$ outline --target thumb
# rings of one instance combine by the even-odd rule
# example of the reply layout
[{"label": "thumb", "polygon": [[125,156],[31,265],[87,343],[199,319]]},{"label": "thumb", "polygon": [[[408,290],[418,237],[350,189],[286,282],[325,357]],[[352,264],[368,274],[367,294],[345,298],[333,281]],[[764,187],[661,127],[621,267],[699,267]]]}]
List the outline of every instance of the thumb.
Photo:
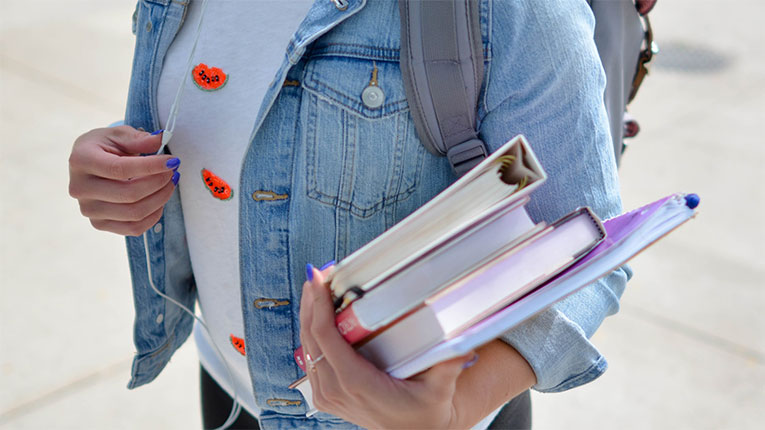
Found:
[{"label": "thumb", "polygon": [[146,132],[138,130],[128,126],[114,127],[112,134],[109,136],[113,143],[126,155],[155,154],[160,148],[162,140],[162,130],[150,134]]},{"label": "thumb", "polygon": [[474,364],[478,357],[477,353],[471,352],[471,353],[442,362],[415,376],[409,379],[422,382],[426,385],[431,386],[439,390],[451,386],[453,387],[460,374],[467,368]]}]

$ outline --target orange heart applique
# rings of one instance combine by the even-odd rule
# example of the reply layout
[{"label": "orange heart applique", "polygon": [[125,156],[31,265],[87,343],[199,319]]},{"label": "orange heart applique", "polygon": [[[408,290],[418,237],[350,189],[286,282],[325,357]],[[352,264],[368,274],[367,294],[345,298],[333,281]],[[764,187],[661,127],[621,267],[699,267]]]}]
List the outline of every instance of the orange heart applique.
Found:
[{"label": "orange heart applique", "polygon": [[207,169],[202,169],[201,173],[204,183],[215,198],[225,201],[231,199],[233,195],[233,191],[226,181],[225,181]]},{"label": "orange heart applique", "polygon": [[232,345],[240,354],[244,356],[245,354],[245,344],[244,339],[240,338],[237,337],[232,334],[230,336],[230,340]]},{"label": "orange heart applique", "polygon": [[222,88],[228,82],[228,75],[219,68],[217,67],[210,67],[203,63],[200,63],[192,69],[192,76],[193,80],[197,87],[205,91],[214,91]]}]

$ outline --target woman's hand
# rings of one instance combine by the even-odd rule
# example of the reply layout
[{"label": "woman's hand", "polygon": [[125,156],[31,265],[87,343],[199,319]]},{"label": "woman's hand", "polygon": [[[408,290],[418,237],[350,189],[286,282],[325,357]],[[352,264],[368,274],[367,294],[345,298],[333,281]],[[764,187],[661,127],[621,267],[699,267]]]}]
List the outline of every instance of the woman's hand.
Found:
[{"label": "woman's hand", "polygon": [[160,220],[164,204],[170,199],[179,178],[177,170],[180,160],[169,155],[140,156],[140,154],[157,152],[161,144],[161,133],[150,134],[125,125],[120,127],[96,129],[82,135],[75,141],[69,160],[70,183],[69,192],[79,203],[81,213],[90,220],[92,225],[97,229],[124,235],[138,236]]},{"label": "woman's hand", "polygon": [[301,331],[301,341],[306,358],[305,362],[310,363],[309,356],[314,361],[323,354],[323,358],[307,369],[313,392],[313,397],[316,408],[367,428],[438,428],[471,427],[459,421],[454,401],[458,378],[463,371],[464,366],[475,358],[474,354],[443,362],[422,373],[407,380],[396,379],[379,370],[350,346],[337,331],[334,320],[335,313],[329,292],[324,283],[324,275],[328,272],[321,272],[309,265],[308,270],[309,281],[304,284],[300,313]]}]

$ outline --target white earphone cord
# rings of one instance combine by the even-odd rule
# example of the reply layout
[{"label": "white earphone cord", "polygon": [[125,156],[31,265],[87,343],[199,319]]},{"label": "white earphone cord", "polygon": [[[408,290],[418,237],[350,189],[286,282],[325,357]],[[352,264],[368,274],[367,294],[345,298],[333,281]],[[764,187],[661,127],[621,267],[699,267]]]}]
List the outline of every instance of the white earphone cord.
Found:
[{"label": "white earphone cord", "polygon": [[215,430],[221,430],[225,429],[232,424],[238,417],[241,410],[241,406],[238,401],[237,392],[235,386],[235,381],[231,370],[223,355],[214,340],[205,322],[185,306],[176,300],[159,291],[153,281],[150,262],[148,239],[147,232],[143,234],[147,268],[147,273],[149,277],[149,283],[152,289],[160,296],[166,300],[174,304],[193,317],[203,328],[207,333],[216,352],[225,366],[231,385],[234,396],[234,402],[229,416],[225,422]]},{"label": "white earphone cord", "polygon": [[202,0],[200,18],[195,31],[194,41],[191,50],[186,67],[185,73],[181,80],[168,116],[168,118],[162,138],[162,142],[157,154],[163,153],[165,147],[172,137],[181,100],[184,92],[186,79],[192,71],[194,56],[197,46],[208,2],[208,0]]},{"label": "white earphone cord", "polygon": [[[241,406],[239,402],[233,373],[226,360],[215,342],[211,333],[204,321],[185,306],[174,299],[160,292],[154,284],[151,268],[147,231],[143,235],[145,249],[147,272],[150,286],[158,295],[177,306],[195,319],[207,333],[216,352],[225,366],[233,395],[233,401],[232,409],[226,421],[219,427],[214,430],[223,430],[232,425],[238,417],[241,411]],[[157,154],[163,153],[166,146],[172,137],[175,126],[181,99],[185,88],[186,80],[192,69],[194,56],[198,42],[208,2],[208,0],[202,0],[200,18],[197,26],[193,44],[184,75],[181,80],[174,100],[171,106],[165,129],[162,136],[162,142]]]}]

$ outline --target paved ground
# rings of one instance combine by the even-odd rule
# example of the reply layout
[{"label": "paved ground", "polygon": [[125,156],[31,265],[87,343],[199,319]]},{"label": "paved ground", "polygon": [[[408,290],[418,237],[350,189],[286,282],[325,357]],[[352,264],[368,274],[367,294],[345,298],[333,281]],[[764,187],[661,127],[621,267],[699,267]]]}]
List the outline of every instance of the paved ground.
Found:
[{"label": "paved ground", "polygon": [[[765,3],[757,0],[730,0],[724,4],[711,0],[663,0],[656,9],[654,23],[663,52],[633,109],[644,130],[626,155],[622,169],[625,206],[632,207],[674,191],[695,191],[703,197],[698,218],[634,261],[636,275],[626,292],[620,314],[607,320],[594,339],[609,359],[611,369],[597,382],[563,394],[534,395],[537,429],[615,428],[720,429],[758,428],[765,417],[765,264],[765,229],[761,225],[765,204],[765,142],[761,131],[765,117],[765,36],[761,24]],[[67,194],[67,157],[72,141],[81,132],[121,118],[132,50],[130,28],[131,2],[27,0],[22,2],[3,1],[0,19],[0,165],[5,189],[0,211],[0,428],[18,429],[119,428],[199,429],[194,348],[186,345],[154,384],[131,392],[126,389],[132,351],[131,336],[132,307],[122,238],[93,231]]]}]

